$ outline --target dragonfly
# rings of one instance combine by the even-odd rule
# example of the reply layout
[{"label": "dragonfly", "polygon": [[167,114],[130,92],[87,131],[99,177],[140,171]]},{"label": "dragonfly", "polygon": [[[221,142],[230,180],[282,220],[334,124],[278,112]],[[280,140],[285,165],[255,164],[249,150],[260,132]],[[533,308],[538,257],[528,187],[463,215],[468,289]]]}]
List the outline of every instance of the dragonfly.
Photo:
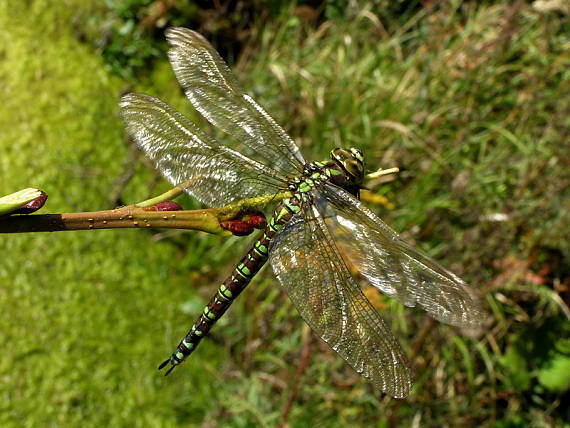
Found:
[{"label": "dragonfly", "polygon": [[472,328],[479,326],[483,318],[480,301],[464,281],[404,241],[359,200],[359,194],[365,175],[364,153],[358,148],[333,148],[329,159],[318,162],[306,162],[298,146],[266,111],[243,91],[227,64],[202,35],[187,28],[168,28],[165,35],[170,47],[168,57],[178,81],[192,105],[210,124],[222,131],[228,141],[218,141],[186,117],[155,97],[134,93],[123,96],[120,102],[121,115],[128,133],[169,182],[175,185],[190,183],[183,190],[205,205],[215,209],[242,199],[287,192],[288,196],[279,202],[261,235],[221,285],[170,357],[159,366],[159,370],[169,366],[166,375],[194,352],[200,342],[268,260],[278,281],[304,320],[324,342],[377,389],[396,398],[405,398],[410,392],[412,380],[411,364],[387,324],[366,297],[350,269],[356,269],[362,277],[381,292],[409,307],[419,306],[437,320],[457,327]]}]

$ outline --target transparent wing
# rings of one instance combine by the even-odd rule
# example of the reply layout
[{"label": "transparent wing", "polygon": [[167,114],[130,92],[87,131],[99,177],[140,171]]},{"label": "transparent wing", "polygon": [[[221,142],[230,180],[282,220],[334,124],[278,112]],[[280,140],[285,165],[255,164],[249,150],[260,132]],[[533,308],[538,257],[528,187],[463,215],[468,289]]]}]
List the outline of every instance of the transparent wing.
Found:
[{"label": "transparent wing", "polygon": [[396,299],[407,306],[412,307],[417,304],[439,321],[456,326],[471,328],[479,326],[485,317],[477,298],[464,281],[400,239],[396,233],[358,200],[343,190],[329,183],[322,189],[322,193],[331,204],[320,205],[328,225],[347,260],[354,265],[367,280],[385,294]]},{"label": "transparent wing", "polygon": [[379,389],[397,398],[408,396],[411,385],[411,374],[407,360],[401,348],[385,323],[365,297],[345,266],[332,240],[322,219],[312,206],[304,216],[296,215],[275,238],[270,250],[270,261],[276,276],[306,322],[323,340],[358,372],[368,379]]},{"label": "transparent wing", "polygon": [[169,58],[177,78],[193,106],[211,123],[230,135],[235,139],[233,148],[268,165],[285,175],[299,175],[305,162],[297,146],[278,124],[249,96],[244,94],[232,72],[220,56],[204,37],[193,31],[183,28],[171,28],[166,31],[166,36],[170,45]]},{"label": "transparent wing", "polygon": [[180,185],[184,183],[186,192],[208,206],[217,207],[225,205],[235,200],[272,193],[285,186],[275,171],[228,148],[209,137],[188,119],[161,101],[151,96],[133,93],[123,96],[120,103],[122,117],[128,132],[138,145],[154,163],[159,171],[174,185]]}]

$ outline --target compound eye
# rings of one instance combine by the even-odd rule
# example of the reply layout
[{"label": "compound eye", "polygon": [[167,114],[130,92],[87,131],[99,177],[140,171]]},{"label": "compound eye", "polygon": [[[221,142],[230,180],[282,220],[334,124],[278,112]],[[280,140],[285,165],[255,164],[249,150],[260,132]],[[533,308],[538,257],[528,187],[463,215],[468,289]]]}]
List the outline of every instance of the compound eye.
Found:
[{"label": "compound eye", "polygon": [[350,151],[353,156],[360,161],[363,162],[363,160],[364,160],[362,151],[358,148],[350,148]]},{"label": "compound eye", "polygon": [[345,170],[351,175],[353,180],[358,183],[361,183],[364,175],[364,170],[362,162],[356,158],[346,159],[343,163]]}]

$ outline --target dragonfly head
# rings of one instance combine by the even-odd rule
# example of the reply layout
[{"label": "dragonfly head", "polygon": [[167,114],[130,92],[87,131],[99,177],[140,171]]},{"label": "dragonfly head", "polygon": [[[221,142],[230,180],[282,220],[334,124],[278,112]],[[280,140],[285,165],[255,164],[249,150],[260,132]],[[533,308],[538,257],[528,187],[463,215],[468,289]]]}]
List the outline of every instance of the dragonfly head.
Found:
[{"label": "dragonfly head", "polygon": [[362,151],[357,148],[343,149],[345,148],[336,148],[331,151],[331,158],[346,175],[350,183],[355,186],[360,187],[363,181],[365,172],[364,165],[364,159]]}]

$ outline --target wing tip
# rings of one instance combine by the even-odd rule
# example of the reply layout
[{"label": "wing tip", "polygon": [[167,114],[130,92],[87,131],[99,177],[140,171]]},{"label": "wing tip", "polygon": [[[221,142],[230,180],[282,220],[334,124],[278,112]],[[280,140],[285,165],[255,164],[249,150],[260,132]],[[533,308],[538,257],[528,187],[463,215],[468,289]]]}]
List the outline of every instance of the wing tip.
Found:
[{"label": "wing tip", "polygon": [[163,108],[167,105],[159,99],[150,95],[135,92],[131,92],[124,95],[119,99],[119,106],[121,110],[121,115],[125,111],[134,108],[148,107],[152,106],[154,107],[159,106]]},{"label": "wing tip", "polygon": [[174,48],[185,45],[189,42],[193,42],[198,41],[202,43],[208,43],[205,37],[199,33],[195,31],[188,28],[182,27],[170,27],[165,30],[165,35],[166,39],[170,46]]},{"label": "wing tip", "polygon": [[410,395],[413,384],[411,376],[411,371],[408,369],[405,377],[394,378],[393,381],[387,384],[386,379],[380,379],[382,380],[375,379],[370,376],[363,376],[371,382],[376,389],[396,399],[405,399]]},{"label": "wing tip", "polygon": [[126,94],[121,96],[119,100],[119,106],[121,110],[129,107],[134,103],[136,102],[139,97],[140,94],[134,93],[128,93]]},{"label": "wing tip", "polygon": [[458,327],[473,330],[477,330],[483,328],[487,322],[488,318],[488,312],[484,310],[482,306],[479,301],[476,301],[470,308],[469,312],[466,314],[468,315]]}]

